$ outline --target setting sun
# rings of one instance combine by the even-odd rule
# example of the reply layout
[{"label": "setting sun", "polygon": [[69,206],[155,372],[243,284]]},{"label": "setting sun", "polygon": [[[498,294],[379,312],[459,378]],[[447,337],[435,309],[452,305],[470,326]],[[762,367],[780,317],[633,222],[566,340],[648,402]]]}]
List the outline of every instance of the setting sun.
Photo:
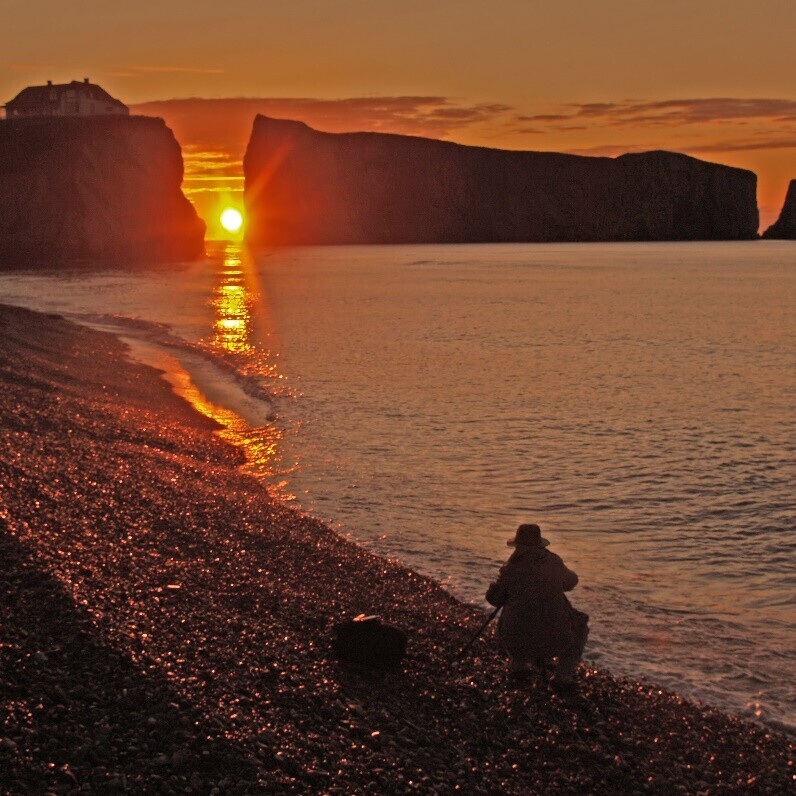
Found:
[{"label": "setting sun", "polygon": [[242,226],[243,220],[243,216],[239,210],[232,208],[227,208],[221,213],[220,220],[222,227],[229,232],[238,232]]}]

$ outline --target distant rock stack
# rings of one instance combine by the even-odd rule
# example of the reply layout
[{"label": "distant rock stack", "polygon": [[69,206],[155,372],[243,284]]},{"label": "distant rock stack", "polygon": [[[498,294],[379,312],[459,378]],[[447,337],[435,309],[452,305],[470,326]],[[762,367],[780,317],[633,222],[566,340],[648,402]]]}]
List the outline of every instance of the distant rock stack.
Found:
[{"label": "distant rock stack", "polygon": [[180,147],[163,120],[149,117],[100,116],[81,118],[43,118],[0,121],[0,262],[25,264],[71,261],[105,261],[112,263],[135,261],[166,262],[194,259],[203,255],[205,225],[181,191],[183,165]]},{"label": "distant rock stack", "polygon": [[766,230],[762,237],[766,239],[773,239],[796,240],[796,180],[791,180],[786,196],[784,204],[778,220]]},{"label": "distant rock stack", "polygon": [[611,158],[595,158],[553,153],[509,151],[467,146],[424,138],[376,133],[323,134],[302,123],[257,116],[244,160],[248,241],[256,247],[298,244],[368,244],[587,241],[745,240],[757,238],[756,175],[751,172],[702,161],[680,154],[658,151]]}]

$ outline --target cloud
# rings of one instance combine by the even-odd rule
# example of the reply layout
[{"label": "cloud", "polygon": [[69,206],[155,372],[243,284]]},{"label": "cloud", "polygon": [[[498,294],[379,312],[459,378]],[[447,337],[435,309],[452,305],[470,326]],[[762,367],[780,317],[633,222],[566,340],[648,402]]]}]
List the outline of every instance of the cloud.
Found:
[{"label": "cloud", "polygon": [[708,144],[695,144],[689,147],[690,152],[712,153],[735,152],[746,151],[796,148],[796,132],[789,136],[779,136],[768,138],[763,137],[759,139],[736,139]]},{"label": "cloud", "polygon": [[508,121],[515,123],[516,115],[510,105],[491,103],[467,103],[440,96],[384,96],[331,99],[309,98],[237,98],[215,99],[192,98],[167,100],[138,104],[131,107],[133,113],[163,116],[181,142],[196,144],[206,148],[219,148],[243,155],[255,115],[260,114],[303,121],[315,128],[329,132],[376,131],[441,138],[450,137],[476,125],[495,125]]},{"label": "cloud", "polygon": [[184,167],[184,178],[186,182],[228,181],[241,178],[242,172],[242,160],[224,151],[208,151],[195,145],[188,145],[183,147]]},{"label": "cloud", "polygon": [[136,75],[140,73],[192,74],[222,74],[226,71],[220,68],[210,67],[190,67],[175,65],[137,65],[135,66],[118,67],[119,71],[114,73],[118,75],[127,74]]},{"label": "cloud", "polygon": [[208,196],[221,193],[226,194],[243,191],[243,172],[241,159],[226,151],[215,149],[209,150],[197,145],[190,144],[183,146],[184,175],[183,190],[194,202],[202,196]]},{"label": "cloud", "polygon": [[584,130],[593,132],[596,140],[614,139],[606,143],[565,148],[571,154],[614,157],[624,153],[660,149],[673,150],[700,157],[705,156],[769,150],[784,150],[796,148],[796,100],[779,98],[723,98],[711,98],[585,103],[561,105],[524,119],[536,129],[542,128],[548,134],[561,136],[562,148],[566,146],[567,134],[578,131],[582,142]]},{"label": "cloud", "polygon": [[[625,151],[676,146],[680,151],[725,152],[772,148],[789,148],[796,131],[796,100],[782,99],[714,98],[582,103],[556,106],[538,114],[520,113],[510,105],[495,103],[469,103],[446,97],[408,95],[328,99],[316,98],[277,98],[175,99],[133,105],[132,112],[163,116],[181,142],[198,144],[207,149],[222,149],[242,158],[255,114],[299,120],[326,132],[377,131],[456,140],[485,141],[510,135],[538,136],[544,134],[562,135],[562,149],[567,135],[589,131],[623,131],[624,140],[633,129],[647,145],[631,144]],[[682,141],[689,125],[701,129],[706,143],[686,146]],[[617,144],[570,151],[591,152],[618,151]],[[653,131],[655,141],[642,130]]]},{"label": "cloud", "polygon": [[693,155],[702,155],[778,149],[796,149],[796,134],[790,136],[770,137],[762,137],[758,139],[734,139],[707,143],[703,142],[683,142],[674,147],[668,145],[628,143],[590,146],[566,149],[567,153],[581,155],[615,157],[625,153],[647,151],[659,149],[667,149]]},{"label": "cloud", "polygon": [[219,196],[227,197],[239,194],[243,190],[242,160],[256,114],[303,121],[317,129],[331,132],[376,131],[442,138],[480,127],[481,132],[516,126],[516,115],[510,106],[493,103],[468,103],[438,96],[385,96],[332,99],[306,98],[232,98],[218,99],[190,98],[149,102],[131,106],[132,113],[163,117],[183,148],[184,166],[183,189],[204,215],[213,213]]},{"label": "cloud", "polygon": [[599,145],[584,147],[568,148],[564,151],[568,154],[596,157],[616,157],[627,153],[648,151],[659,148],[635,143],[624,143],[620,144]]},{"label": "cloud", "polygon": [[569,120],[571,116],[564,114],[538,114],[536,115],[523,115],[517,116],[517,120],[521,122],[527,122],[531,121],[538,122],[548,122],[565,120]]},{"label": "cloud", "polygon": [[666,126],[679,126],[693,124],[718,124],[757,121],[768,123],[790,123],[796,121],[796,100],[777,98],[700,98],[696,99],[675,99],[650,102],[646,101],[628,100],[620,102],[571,104],[560,106],[559,112],[524,117],[524,121],[553,123],[550,129],[561,129],[567,124],[576,121],[587,121],[613,127]]}]

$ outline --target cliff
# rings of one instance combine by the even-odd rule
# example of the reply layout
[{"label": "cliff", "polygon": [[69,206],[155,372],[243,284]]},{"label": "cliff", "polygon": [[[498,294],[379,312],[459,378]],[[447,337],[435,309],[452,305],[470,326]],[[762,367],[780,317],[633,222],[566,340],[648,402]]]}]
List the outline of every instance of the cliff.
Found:
[{"label": "cliff", "polygon": [[475,242],[720,240],[757,238],[756,176],[751,172],[710,163],[667,151],[625,155],[615,159],[549,153],[496,150],[415,137],[373,133],[328,134],[316,131],[302,123],[257,116],[244,160],[248,240],[255,246],[297,244]]},{"label": "cliff", "polygon": [[165,262],[198,258],[203,254],[204,224],[181,191],[183,168],[180,146],[162,119],[146,117],[105,117],[14,120],[0,121],[0,261],[18,263],[88,260]]},{"label": "cliff", "polygon": [[783,207],[778,220],[766,230],[762,237],[768,239],[773,239],[796,240],[796,178],[790,182]]}]

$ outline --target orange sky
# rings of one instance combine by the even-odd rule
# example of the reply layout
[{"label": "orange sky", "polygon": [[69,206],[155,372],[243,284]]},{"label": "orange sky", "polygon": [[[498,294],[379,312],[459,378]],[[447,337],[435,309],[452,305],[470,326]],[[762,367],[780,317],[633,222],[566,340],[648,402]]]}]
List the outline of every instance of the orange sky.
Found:
[{"label": "orange sky", "polygon": [[241,190],[240,160],[255,112],[300,119],[327,131],[366,129],[429,135],[465,143],[511,148],[609,155],[662,147],[757,172],[762,227],[778,215],[789,179],[796,177],[796,68],[793,61],[796,0],[669,0],[665,3],[641,3],[636,0],[296,0],[226,0],[223,4],[206,0],[142,0],[126,6],[93,0],[38,0],[4,0],[2,16],[6,33],[0,64],[0,101],[8,100],[26,85],[90,77],[138,111],[165,116],[184,148],[187,172],[185,188],[205,217]]}]

